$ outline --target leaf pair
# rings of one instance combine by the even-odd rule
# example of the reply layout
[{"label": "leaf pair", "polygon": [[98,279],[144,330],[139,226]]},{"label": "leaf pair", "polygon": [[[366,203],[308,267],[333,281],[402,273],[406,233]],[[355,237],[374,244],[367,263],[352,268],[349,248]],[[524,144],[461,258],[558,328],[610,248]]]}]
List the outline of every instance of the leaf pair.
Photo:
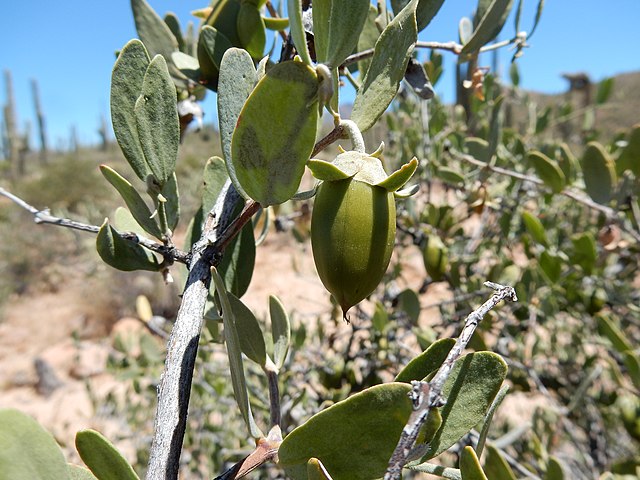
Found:
[{"label": "leaf pair", "polygon": [[130,40],[122,50],[113,69],[111,88],[111,113],[115,136],[127,160],[138,177],[146,183],[151,175],[152,185],[160,191],[174,174],[179,142],[179,124],[176,103],[176,92],[163,57],[156,55],[151,61],[143,44],[138,40]]}]

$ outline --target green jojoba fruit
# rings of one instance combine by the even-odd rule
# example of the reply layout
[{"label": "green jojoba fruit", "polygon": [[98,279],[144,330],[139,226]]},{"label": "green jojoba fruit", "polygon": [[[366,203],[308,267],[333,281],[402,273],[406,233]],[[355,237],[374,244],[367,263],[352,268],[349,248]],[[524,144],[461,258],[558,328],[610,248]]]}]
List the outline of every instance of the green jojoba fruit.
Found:
[{"label": "green jojoba fruit", "polygon": [[425,267],[427,272],[433,281],[440,281],[447,269],[448,265],[448,250],[446,246],[438,236],[434,235],[427,236],[426,244],[423,251],[423,258]]},{"label": "green jojoba fruit", "polygon": [[318,190],[313,210],[311,226],[312,249],[317,271],[324,285],[340,305],[345,319],[347,311],[369,295],[380,282],[388,266],[394,245],[396,225],[396,212],[394,195],[401,197],[416,192],[415,188],[396,192],[407,182],[417,167],[417,159],[413,160],[388,177],[379,158],[382,153],[383,145],[372,155],[355,151],[343,152],[332,162],[311,159],[309,166],[315,177],[323,181]]}]

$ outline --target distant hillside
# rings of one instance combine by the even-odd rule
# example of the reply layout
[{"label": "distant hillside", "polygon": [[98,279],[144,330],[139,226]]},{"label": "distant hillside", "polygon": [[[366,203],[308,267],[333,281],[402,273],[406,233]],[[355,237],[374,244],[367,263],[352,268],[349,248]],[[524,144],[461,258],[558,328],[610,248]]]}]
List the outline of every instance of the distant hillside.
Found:
[{"label": "distant hillside", "polygon": [[[598,108],[596,120],[596,128],[601,134],[601,139],[605,140],[622,131],[626,131],[632,126],[640,122],[640,71],[619,74],[614,77],[614,90],[609,100],[603,105]],[[540,110],[548,106],[558,105],[565,102],[568,94],[562,93],[553,95],[534,92],[527,92],[530,98],[538,104]],[[574,93],[573,101],[577,104],[581,104],[582,100],[579,94]],[[597,90],[597,84],[593,84],[592,99],[594,101]],[[567,90],[569,85],[567,81]]]}]

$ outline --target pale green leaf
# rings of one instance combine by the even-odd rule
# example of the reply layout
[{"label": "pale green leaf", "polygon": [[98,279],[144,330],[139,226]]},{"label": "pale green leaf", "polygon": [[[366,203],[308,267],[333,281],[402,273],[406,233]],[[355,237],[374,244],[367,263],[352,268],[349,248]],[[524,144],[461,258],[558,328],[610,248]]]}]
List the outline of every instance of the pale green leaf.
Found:
[{"label": "pale green leaf", "polygon": [[[414,45],[417,40],[417,31],[415,14],[418,0],[411,0],[386,27],[376,43],[373,57],[362,84],[356,95],[352,112],[352,119],[362,131],[371,128],[386,109],[396,95],[400,82],[404,77],[407,65]],[[389,52],[395,52],[391,56]]]},{"label": "pale green leaf", "polygon": [[486,448],[487,453],[485,463],[484,469],[488,477],[492,480],[516,480],[516,477],[509,465],[497,449],[493,446],[489,444]]},{"label": "pale green leaf", "polygon": [[329,407],[312,417],[285,437],[278,452],[280,464],[292,480],[308,480],[307,463],[310,458],[318,458],[335,479],[368,480],[382,477],[398,439],[412,409],[408,394],[411,386],[401,383],[389,383],[369,388]]},{"label": "pale green leaf", "polygon": [[522,219],[524,224],[527,231],[534,241],[542,245],[548,245],[548,241],[546,235],[544,227],[538,217],[527,211],[522,211]]},{"label": "pale green leaf", "polygon": [[174,172],[180,138],[180,132],[176,101],[176,92],[175,87],[168,72],[166,63],[163,57],[157,56],[152,59],[145,74],[140,96],[136,102],[134,110],[140,143],[147,163],[157,183],[161,188],[166,183]]},{"label": "pale green leaf", "polygon": [[483,419],[507,374],[507,365],[499,355],[491,352],[478,352],[465,355],[456,361],[443,390],[443,397],[447,399],[445,406],[440,409],[442,417],[442,425],[429,444],[429,448],[424,458],[432,458],[438,455],[453,445]]},{"label": "pale green leaf", "polygon": [[222,58],[218,88],[218,109],[220,134],[222,149],[228,172],[239,192],[247,199],[248,195],[239,188],[231,155],[232,150],[231,143],[235,127],[245,102],[251,93],[257,81],[257,73],[250,55],[245,50],[234,48],[227,50]]},{"label": "pale green leaf", "polygon": [[266,43],[266,35],[264,22],[259,10],[257,7],[249,2],[242,2],[238,15],[237,22],[237,30],[241,44],[248,53],[254,58],[261,58],[263,54]]},{"label": "pale green leaf", "polygon": [[177,40],[169,27],[163,20],[150,6],[146,0],[131,0],[131,6],[136,28],[138,35],[152,56],[159,54],[169,61],[173,52],[179,49]]},{"label": "pale green leaf", "polygon": [[140,40],[132,40],[124,46],[117,59],[112,73],[110,98],[111,116],[115,137],[125,157],[137,176],[144,181],[151,172],[145,160],[138,136],[138,130],[134,110],[135,104],[141,92],[145,73],[150,61],[147,51]]},{"label": "pale green leaf", "polygon": [[[428,25],[438,12],[443,4],[445,0],[419,0],[416,12],[416,15],[418,32],[422,31]],[[391,0],[391,5],[395,14],[398,14],[409,2],[409,0]]]},{"label": "pale green leaf", "polygon": [[84,467],[72,464],[68,464],[69,478],[71,480],[99,480],[93,474],[90,470]]},{"label": "pale green leaf", "polygon": [[581,165],[586,190],[590,197],[596,202],[603,204],[608,203],[612,197],[614,188],[617,182],[617,177],[613,161],[602,145],[596,142],[590,142],[587,146],[580,163]]},{"label": "pale green leaf", "polygon": [[62,452],[52,435],[36,422],[33,418],[15,409],[0,409],[0,477],[7,480],[21,479],[36,480],[65,480],[69,478],[68,468]]},{"label": "pale green leaf", "polygon": [[566,183],[566,177],[556,161],[551,159],[542,153],[537,151],[528,152],[528,160],[533,166],[539,178],[555,193],[561,192]]}]

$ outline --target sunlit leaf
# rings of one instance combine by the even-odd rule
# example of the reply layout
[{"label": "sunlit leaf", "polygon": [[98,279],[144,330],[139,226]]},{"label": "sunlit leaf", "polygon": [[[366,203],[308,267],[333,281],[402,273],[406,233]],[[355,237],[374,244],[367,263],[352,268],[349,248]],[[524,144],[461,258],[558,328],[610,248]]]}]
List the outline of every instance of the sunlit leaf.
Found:
[{"label": "sunlit leaf", "polygon": [[296,193],[315,142],[318,115],[317,104],[318,81],[314,70],[303,63],[295,61],[287,61],[276,65],[260,80],[243,107],[232,138],[232,161],[235,172],[238,188],[264,207],[281,203],[289,199]]}]

